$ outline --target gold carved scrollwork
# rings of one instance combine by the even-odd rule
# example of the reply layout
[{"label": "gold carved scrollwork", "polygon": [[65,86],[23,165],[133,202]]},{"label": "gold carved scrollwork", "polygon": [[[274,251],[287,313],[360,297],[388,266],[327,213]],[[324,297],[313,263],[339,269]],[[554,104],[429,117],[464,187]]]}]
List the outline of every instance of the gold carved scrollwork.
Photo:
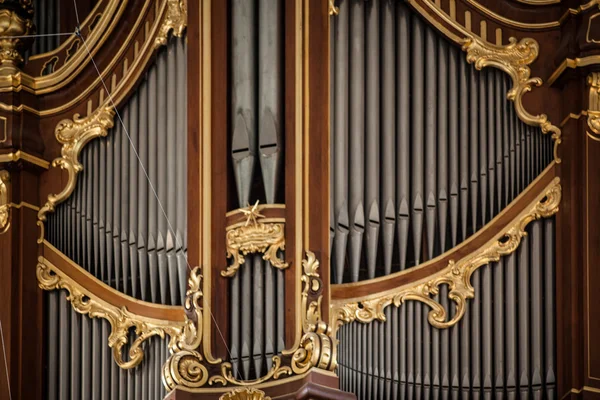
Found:
[{"label": "gold carved scrollwork", "polygon": [[333,371],[337,365],[336,346],[331,327],[322,320],[321,307],[323,283],[318,273],[319,263],[313,252],[307,250],[307,259],[302,261],[303,271],[302,280],[303,284],[302,297],[302,309],[306,311],[303,320],[303,335],[300,342],[300,347],[293,353],[291,364],[294,374],[301,374],[313,367]]},{"label": "gold carved scrollwork", "polygon": [[271,400],[271,397],[266,396],[265,392],[258,389],[250,388],[244,388],[240,389],[234,389],[233,391],[223,394],[218,400]]},{"label": "gold carved scrollwork", "polygon": [[[113,357],[118,366],[124,369],[130,369],[140,364],[144,356],[142,345],[149,337],[157,336],[164,338],[167,334],[170,338],[169,346],[172,352],[176,346],[176,341],[184,327],[171,321],[164,321],[136,315],[129,312],[125,307],[119,308],[95,297],[82,286],[64,274],[43,257],[39,257],[36,273],[40,288],[47,291],[63,289],[68,292],[67,299],[71,304],[74,310],[81,314],[87,315],[93,318],[104,318],[111,324],[111,332],[108,338],[108,344],[112,349]],[[136,338],[130,345],[128,354],[129,359],[125,360],[123,356],[123,346],[128,343],[131,329],[135,331]]]},{"label": "gold carved scrollwork", "polygon": [[33,9],[31,3],[22,3],[19,5],[14,5],[15,1],[3,1],[0,2],[0,7],[12,6],[17,8],[4,8],[0,9],[0,73],[4,75],[15,74],[19,71],[19,66],[23,61],[22,53],[26,46],[32,42],[32,38],[26,37],[35,33],[35,27],[32,20],[33,14]]},{"label": "gold carved scrollwork", "polygon": [[163,45],[166,45],[169,33],[172,32],[174,36],[181,37],[187,25],[188,16],[187,11],[187,0],[166,0],[167,11],[155,41],[154,47],[157,48]]},{"label": "gold carved scrollwork", "polygon": [[264,253],[263,259],[269,261],[273,267],[280,269],[285,269],[289,265],[277,256],[278,251],[285,249],[285,234],[284,224],[280,223],[271,223],[261,222],[262,215],[258,211],[258,202],[253,206],[249,206],[241,210],[247,217],[246,225],[242,226],[227,227],[226,240],[227,258],[233,257],[233,263],[220,273],[225,277],[233,277],[239,268],[245,261],[245,255],[258,252]]},{"label": "gold carved scrollwork", "polygon": [[113,127],[114,110],[110,107],[102,107],[83,119],[76,113],[71,121],[67,119],[60,121],[55,129],[55,134],[58,141],[63,145],[61,151],[61,157],[56,159],[52,162],[52,166],[64,169],[68,172],[68,180],[66,185],[60,193],[49,195],[45,204],[38,213],[38,225],[42,226],[48,212],[53,212],[56,205],[66,200],[73,192],[75,188],[77,175],[83,168],[78,159],[80,153],[84,146],[90,141],[95,138],[107,135],[108,129]]},{"label": "gold carved scrollwork", "polygon": [[477,37],[473,36],[464,39],[462,49],[467,52],[467,61],[474,64],[476,69],[480,70],[485,67],[492,66],[504,71],[512,78],[513,84],[507,95],[508,99],[514,102],[517,114],[521,120],[530,125],[540,127],[543,133],[550,133],[554,143],[554,161],[559,164],[561,160],[558,154],[558,147],[561,142],[561,130],[557,127],[552,125],[545,114],[535,115],[530,114],[524,107],[522,101],[523,95],[531,90],[535,86],[541,86],[542,80],[536,77],[532,78],[529,66],[537,57],[539,52],[539,45],[534,39],[526,38],[519,41],[512,37],[509,40],[509,44],[505,46],[499,46],[488,43]]},{"label": "gold carved scrollwork", "polygon": [[8,171],[4,170],[0,170],[0,234],[4,233],[9,229],[10,225],[10,207],[9,194],[10,176]]},{"label": "gold carved scrollwork", "polygon": [[[249,381],[239,380],[234,377],[232,364],[228,362],[217,362],[221,365],[211,365],[201,353],[202,330],[200,326],[202,319],[200,279],[199,268],[194,269],[191,275],[185,303],[187,318],[183,329],[175,340],[172,354],[163,367],[162,376],[163,384],[167,390],[172,390],[179,386],[194,390],[205,385],[240,386],[247,387],[293,375],[304,373],[313,367],[333,371],[336,366],[336,342],[332,335],[332,329],[322,320],[321,306],[323,283],[318,274],[319,263],[313,253],[309,251],[306,259],[302,263],[303,267],[302,284],[303,335],[300,346],[290,355],[274,356],[272,367],[267,374],[257,379]],[[212,377],[209,371],[213,371]]]},{"label": "gold carved scrollwork", "polygon": [[[560,179],[556,177],[539,198],[515,220],[499,239],[493,241],[478,251],[458,261],[450,261],[446,268],[432,276],[426,281],[414,286],[402,287],[393,292],[360,301],[332,304],[332,326],[336,332],[342,324],[351,322],[355,320],[365,323],[375,320],[386,321],[384,310],[389,304],[398,307],[408,300],[420,301],[428,305],[431,309],[428,315],[428,322],[436,328],[447,328],[453,326],[461,319],[465,312],[467,299],[474,298],[475,293],[471,281],[471,276],[478,268],[491,262],[496,262],[503,256],[513,253],[518,247],[522,239],[526,234],[525,230],[528,224],[537,219],[549,217],[558,212],[561,195]],[[455,303],[455,311],[452,317],[448,319],[448,313],[440,303],[432,297],[438,294],[440,285],[447,285],[449,290],[448,298]]]},{"label": "gold carved scrollwork", "polygon": [[339,7],[335,6],[335,0],[328,0],[328,5],[329,15],[338,15],[339,13]]},{"label": "gold carved scrollwork", "polygon": [[600,73],[594,72],[587,77],[587,82],[590,87],[589,92],[589,101],[587,114],[588,116],[587,122],[591,132],[587,132],[587,135],[594,140],[600,141]]}]

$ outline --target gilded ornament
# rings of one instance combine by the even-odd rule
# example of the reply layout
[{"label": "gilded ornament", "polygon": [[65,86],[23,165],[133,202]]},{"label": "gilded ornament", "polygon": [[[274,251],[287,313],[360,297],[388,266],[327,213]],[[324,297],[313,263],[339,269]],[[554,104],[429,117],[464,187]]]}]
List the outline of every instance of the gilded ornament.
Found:
[{"label": "gilded ornament", "polygon": [[[76,312],[95,318],[103,318],[111,324],[111,332],[108,338],[108,344],[112,351],[113,357],[118,366],[124,369],[131,369],[140,364],[144,356],[144,351],[142,345],[145,341],[154,336],[158,336],[162,338],[166,335],[170,336],[169,347],[173,352],[178,344],[176,340],[181,334],[184,327],[172,321],[164,321],[132,314],[125,307],[119,308],[106,302],[101,299],[97,298],[77,282],[73,280],[44,258],[39,256],[36,274],[40,288],[47,291],[64,289],[68,293],[67,298]],[[128,360],[123,358],[123,347],[129,342],[129,334],[133,328],[137,338],[129,345]]]},{"label": "gilded ornament", "polygon": [[35,27],[32,20],[33,10],[31,3],[22,2],[18,2],[14,0],[0,2],[0,74],[5,75],[16,75],[19,71],[19,67],[23,60],[22,54],[27,46],[31,44],[33,40],[27,36],[35,34]]},{"label": "gilded ornament", "polygon": [[258,201],[253,206],[249,206],[241,210],[247,218],[245,225],[226,228],[226,242],[227,258],[233,258],[233,263],[220,273],[225,277],[233,277],[241,266],[245,261],[245,255],[258,252],[263,253],[263,259],[269,261],[273,267],[280,269],[284,269],[288,267],[288,263],[278,257],[277,252],[285,249],[285,231],[283,223],[269,223],[261,222],[262,216],[258,211]]},{"label": "gilded ornament", "polygon": [[600,138],[600,73],[596,72],[592,72],[587,78],[587,82],[590,87],[589,92],[589,98],[588,109],[587,113],[588,117],[587,121],[590,129],[593,133],[595,139]]},{"label": "gilded ornament", "polygon": [[172,32],[174,36],[181,37],[187,25],[188,16],[187,9],[187,0],[166,0],[166,13],[163,20],[156,38],[154,47],[158,48],[163,45],[167,45],[167,40],[170,32]]},{"label": "gilded ornament", "polygon": [[554,161],[559,164],[561,160],[558,154],[558,147],[561,142],[561,130],[557,127],[552,125],[545,114],[533,115],[526,111],[522,103],[522,98],[524,94],[532,90],[533,86],[541,86],[542,80],[536,76],[532,78],[529,66],[537,57],[539,53],[539,45],[533,38],[526,38],[519,41],[513,37],[509,38],[509,44],[504,46],[490,44],[475,36],[471,36],[463,40],[462,49],[467,52],[467,61],[473,64],[477,70],[490,66],[497,68],[507,73],[512,78],[513,84],[507,95],[508,99],[514,102],[517,114],[522,121],[529,125],[539,126],[544,134],[550,133],[554,143]]},{"label": "gilded ornament", "polygon": [[52,166],[64,169],[68,172],[68,177],[67,184],[59,194],[49,194],[47,200],[38,213],[38,225],[43,228],[43,223],[46,219],[47,212],[54,212],[56,205],[66,200],[74,191],[77,179],[77,174],[82,171],[83,167],[79,161],[79,155],[84,146],[94,138],[106,136],[109,129],[113,127],[114,112],[113,107],[99,107],[95,112],[84,118],[80,118],[79,114],[75,114],[72,120],[67,119],[60,121],[55,129],[55,135],[59,143],[63,145],[61,151],[61,157],[56,159],[52,162]]},{"label": "gilded ornament", "polygon": [[[340,326],[356,320],[366,324],[374,320],[386,321],[384,310],[389,304],[399,307],[407,300],[419,301],[428,305],[431,309],[428,315],[428,321],[432,326],[441,329],[453,326],[463,317],[466,309],[466,300],[474,298],[475,292],[471,282],[471,276],[480,266],[499,261],[500,257],[513,253],[518,247],[523,237],[527,234],[525,229],[529,223],[537,219],[550,217],[558,212],[561,195],[560,179],[555,177],[531,206],[518,216],[500,238],[490,243],[485,247],[458,261],[451,260],[446,268],[430,277],[426,282],[422,282],[412,286],[399,288],[394,292],[379,296],[370,296],[364,300],[347,303],[334,303],[331,308],[332,327],[336,333]],[[438,294],[440,285],[447,285],[449,290],[448,298],[455,303],[455,309],[452,317],[448,319],[448,313],[441,303],[432,297]]]},{"label": "gilded ornament", "polygon": [[0,234],[4,233],[9,229],[10,225],[10,207],[9,194],[10,176],[8,171],[4,170],[0,170]]},{"label": "gilded ornament", "polygon": [[[231,362],[220,362],[213,367],[201,353],[202,330],[200,326],[202,319],[200,273],[199,267],[193,270],[189,282],[189,289],[186,293],[186,322],[183,329],[174,340],[176,344],[172,349],[173,353],[162,368],[162,380],[165,387],[169,391],[181,386],[192,390],[207,385],[236,386],[249,387],[296,374],[302,374],[315,367],[333,372],[336,366],[336,342],[332,335],[332,330],[322,319],[321,307],[323,284],[318,273],[319,264],[313,252],[307,251],[307,259],[303,260],[302,288],[303,334],[299,347],[290,355],[274,356],[272,367],[267,374],[257,379],[248,381],[235,379]],[[209,371],[217,371],[212,376]],[[249,209],[249,213],[257,211]]]},{"label": "gilded ornament", "polygon": [[313,252],[307,251],[307,258],[302,261],[303,273],[302,278],[303,286],[301,298],[302,308],[305,313],[303,317],[303,335],[300,342],[300,347],[293,353],[291,365],[294,374],[301,374],[313,367],[331,371],[335,370],[337,364],[336,349],[336,344],[331,327],[322,320],[321,306],[323,285],[318,272],[319,262]]},{"label": "gilded ornament", "polygon": [[233,391],[223,394],[218,400],[271,400],[271,397],[266,396],[265,392],[258,389],[252,388],[244,388],[240,389],[234,389]]},{"label": "gilded ornament", "polygon": [[328,8],[330,17],[332,15],[338,15],[339,13],[339,7],[335,6],[335,0],[328,0],[328,4],[329,8]]}]

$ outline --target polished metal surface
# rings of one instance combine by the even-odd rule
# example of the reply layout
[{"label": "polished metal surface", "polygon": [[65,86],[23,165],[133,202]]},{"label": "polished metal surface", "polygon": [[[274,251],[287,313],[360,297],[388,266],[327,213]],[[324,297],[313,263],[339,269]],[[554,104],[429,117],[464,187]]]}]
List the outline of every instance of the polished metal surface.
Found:
[{"label": "polished metal surface", "polygon": [[332,82],[331,117],[331,155],[330,228],[332,263],[332,283],[353,282],[385,275],[418,265],[457,245],[498,215],[552,160],[551,137],[517,119],[513,102],[505,98],[511,84],[509,76],[493,68],[478,71],[468,63],[461,49],[448,41],[403,2],[388,0],[373,1],[343,0],[338,2],[341,13],[331,20],[332,49],[330,62]]}]

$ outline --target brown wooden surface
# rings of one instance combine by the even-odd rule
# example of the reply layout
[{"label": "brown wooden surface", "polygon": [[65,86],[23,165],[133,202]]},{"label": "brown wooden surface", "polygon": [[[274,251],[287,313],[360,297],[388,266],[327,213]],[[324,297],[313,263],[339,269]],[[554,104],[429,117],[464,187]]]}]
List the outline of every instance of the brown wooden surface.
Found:
[{"label": "brown wooden surface", "polygon": [[600,184],[598,180],[600,173],[600,143],[586,135],[585,140],[585,158],[586,162],[585,171],[586,181],[584,225],[585,233],[584,240],[587,258],[585,262],[584,279],[585,283],[584,304],[584,323],[585,334],[584,371],[585,385],[600,389],[600,340],[600,290],[600,245],[600,211],[599,207],[600,193]]},{"label": "brown wooden surface", "polygon": [[305,15],[307,40],[304,54],[308,77],[307,91],[308,101],[306,108],[309,118],[306,132],[309,146],[305,146],[308,152],[304,168],[308,168],[308,180],[305,184],[308,191],[308,201],[306,213],[308,220],[308,241],[306,250],[313,251],[320,263],[319,273],[324,283],[322,307],[322,319],[328,322],[330,291],[329,210],[329,90],[329,25],[328,2],[320,0],[305,0],[308,14]]},{"label": "brown wooden surface", "polygon": [[[37,261],[37,215],[35,211],[25,207],[18,208],[10,207],[10,229],[0,236],[0,319],[4,344],[0,354],[0,398],[7,399],[12,395],[12,399],[42,399],[43,364],[40,356],[43,352],[43,312],[42,293],[37,287],[35,268]],[[17,204],[23,201],[36,205],[39,180],[37,173],[24,169],[22,162],[8,166],[2,166],[2,169],[8,168],[11,174],[11,182],[12,190],[11,201]],[[6,380],[7,374],[10,378],[10,395]],[[4,355],[9,368],[6,372]]]},{"label": "brown wooden surface", "polygon": [[[297,161],[297,155],[295,142],[298,134],[296,127],[296,118],[302,118],[296,114],[296,76],[298,72],[296,62],[296,36],[301,34],[295,30],[297,16],[294,1],[289,1],[285,3],[285,32],[284,51],[285,57],[284,82],[285,147],[284,171],[286,184],[285,188],[286,222],[285,228],[286,248],[285,256],[289,266],[284,275],[285,283],[285,309],[286,315],[295,315],[297,298],[296,289],[297,270],[301,268],[296,259],[297,225],[302,221],[296,221],[296,207],[302,207],[302,203],[298,204],[296,200],[297,189],[295,175],[295,165]],[[285,338],[286,348],[292,348],[300,327],[296,323],[296,318],[286,319],[285,328]]]},{"label": "brown wooden surface", "polygon": [[181,323],[184,319],[184,311],[182,306],[170,306],[142,301],[126,295],[110,287],[76,264],[45,240],[42,245],[42,256],[48,260],[62,272],[90,292],[94,297],[102,300],[118,308],[126,307],[129,312],[145,317],[159,319]]},{"label": "brown wooden surface", "polygon": [[479,249],[490,240],[499,237],[500,233],[506,231],[509,225],[520,213],[524,211],[552,180],[555,176],[555,167],[550,167],[543,173],[518,197],[500,214],[484,227],[461,245],[418,267],[414,267],[401,272],[382,277],[354,283],[331,285],[332,301],[341,301],[371,295],[390,290],[418,281],[446,268],[450,260],[457,261]]},{"label": "brown wooden surface", "polygon": [[228,111],[229,107],[228,96],[228,51],[229,47],[228,24],[228,2],[223,0],[211,0],[211,54],[211,144],[211,170],[212,174],[211,199],[211,220],[212,232],[211,243],[212,265],[207,267],[212,268],[212,297],[211,310],[214,317],[212,331],[213,350],[215,357],[228,358],[229,326],[230,317],[229,308],[229,285],[230,279],[221,276],[221,271],[227,267],[225,238],[226,214],[229,210],[227,201],[229,184],[228,165],[229,156],[228,147]]},{"label": "brown wooden surface", "polygon": [[[272,381],[266,384],[254,386],[263,391],[274,400],[306,400],[310,399],[319,400],[351,400],[356,399],[356,395],[335,389],[339,386],[338,378],[329,374],[322,373],[314,369],[303,377],[291,379],[283,379],[280,381]],[[168,394],[164,400],[218,400],[221,395],[236,388],[237,387],[230,387],[226,389],[220,389],[208,388],[203,392],[193,393],[177,389]]]},{"label": "brown wooden surface", "polygon": [[[578,203],[583,197],[583,164],[579,152],[584,143],[584,137],[580,134],[582,126],[586,124],[584,120],[570,120],[563,128],[563,142],[561,146],[561,155],[563,160],[558,169],[563,189],[560,210],[556,217],[556,326],[557,356],[557,393],[560,400],[572,389],[579,389],[583,387],[582,371],[583,361],[582,297],[583,289],[582,273],[583,269],[583,239],[581,234],[582,208]],[[566,102],[574,107],[581,107],[581,93],[585,90],[581,81],[573,81],[566,89]]]}]

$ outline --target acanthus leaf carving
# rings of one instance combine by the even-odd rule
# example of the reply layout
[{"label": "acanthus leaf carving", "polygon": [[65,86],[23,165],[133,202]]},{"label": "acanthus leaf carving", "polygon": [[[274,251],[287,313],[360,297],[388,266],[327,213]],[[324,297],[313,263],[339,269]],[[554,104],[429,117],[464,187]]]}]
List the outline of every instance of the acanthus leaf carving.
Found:
[{"label": "acanthus leaf carving", "polygon": [[166,0],[166,12],[155,41],[155,49],[161,46],[167,44],[168,37],[170,32],[177,37],[181,37],[187,25],[188,16],[187,9],[187,0]]},{"label": "acanthus leaf carving", "polygon": [[532,78],[529,66],[537,57],[539,53],[539,46],[536,40],[531,38],[525,38],[518,41],[513,37],[509,38],[509,44],[504,46],[490,44],[475,36],[470,36],[463,40],[462,49],[467,52],[467,61],[474,64],[475,68],[479,70],[489,66],[497,68],[507,73],[514,82],[506,97],[514,102],[516,113],[522,121],[529,125],[540,127],[544,134],[550,133],[554,143],[554,161],[559,164],[561,160],[558,154],[558,147],[561,142],[561,130],[550,122],[546,114],[532,115],[523,107],[522,98],[524,94],[531,91],[533,87],[542,85],[542,80],[536,76]]},{"label": "acanthus leaf carving", "polygon": [[[44,290],[50,291],[63,289],[67,291],[67,299],[75,311],[93,318],[101,318],[107,320],[111,326],[111,332],[108,338],[108,344],[112,351],[113,357],[118,366],[124,369],[133,368],[140,364],[144,356],[142,345],[145,341],[154,336],[165,338],[165,334],[170,336],[169,348],[173,351],[177,344],[176,340],[184,327],[171,321],[157,320],[133,314],[124,307],[119,308],[95,297],[82,286],[63,273],[43,257],[39,257],[36,271],[39,287]],[[129,342],[130,332],[133,328],[136,338],[130,345],[127,360],[123,357],[123,347]]]},{"label": "acanthus leaf carving", "polygon": [[[412,300],[422,302],[431,308],[428,315],[428,321],[432,326],[441,329],[453,326],[463,317],[466,310],[466,301],[476,295],[471,282],[471,276],[480,267],[499,260],[501,256],[508,255],[516,251],[522,239],[526,234],[526,228],[529,223],[537,219],[550,217],[558,212],[561,195],[560,178],[555,178],[534,203],[513,222],[500,237],[474,253],[458,261],[451,260],[446,268],[432,276],[426,281],[413,286],[401,287],[396,290],[386,294],[346,303],[340,302],[331,305],[331,325],[336,333],[342,325],[356,320],[363,323],[369,323],[375,320],[386,321],[384,310],[390,305],[400,307],[405,301]],[[448,312],[440,303],[432,297],[439,293],[440,285],[448,285],[448,297],[455,305],[455,311],[449,319]]]}]

